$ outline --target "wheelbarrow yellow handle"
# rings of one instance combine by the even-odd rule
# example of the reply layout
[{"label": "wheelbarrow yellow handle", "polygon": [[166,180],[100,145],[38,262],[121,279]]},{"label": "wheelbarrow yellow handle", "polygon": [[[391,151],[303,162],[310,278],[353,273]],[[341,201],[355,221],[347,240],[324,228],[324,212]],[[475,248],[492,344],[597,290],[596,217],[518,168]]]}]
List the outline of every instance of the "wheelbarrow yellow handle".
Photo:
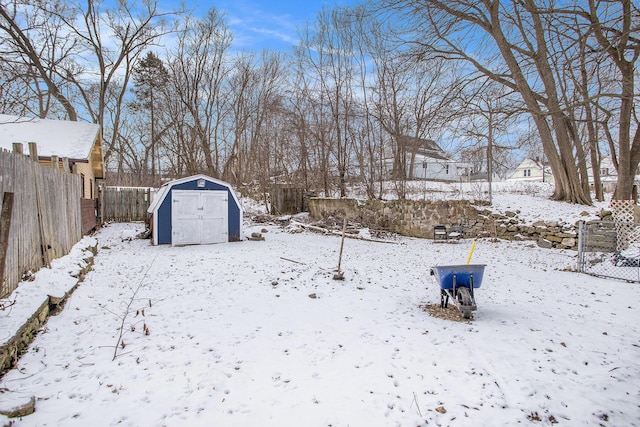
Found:
[{"label": "wheelbarrow yellow handle", "polygon": [[470,264],[470,263],[474,249],[476,245],[476,240],[474,240],[472,244],[471,248],[466,264]]}]

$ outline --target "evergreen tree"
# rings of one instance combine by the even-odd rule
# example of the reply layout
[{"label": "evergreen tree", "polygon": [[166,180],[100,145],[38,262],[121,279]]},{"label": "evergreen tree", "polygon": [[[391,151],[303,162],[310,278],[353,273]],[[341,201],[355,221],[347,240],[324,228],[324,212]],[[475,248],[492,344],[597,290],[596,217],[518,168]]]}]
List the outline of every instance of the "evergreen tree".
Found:
[{"label": "evergreen tree", "polygon": [[157,118],[163,112],[162,101],[169,78],[169,74],[162,61],[157,55],[149,51],[140,61],[134,69],[133,77],[134,85],[132,91],[135,95],[135,100],[129,104],[132,110],[139,114],[149,114],[150,133],[148,143],[146,147],[147,154],[151,163],[150,168],[151,181],[155,184],[158,165],[156,160],[159,142],[162,132],[158,132]]}]

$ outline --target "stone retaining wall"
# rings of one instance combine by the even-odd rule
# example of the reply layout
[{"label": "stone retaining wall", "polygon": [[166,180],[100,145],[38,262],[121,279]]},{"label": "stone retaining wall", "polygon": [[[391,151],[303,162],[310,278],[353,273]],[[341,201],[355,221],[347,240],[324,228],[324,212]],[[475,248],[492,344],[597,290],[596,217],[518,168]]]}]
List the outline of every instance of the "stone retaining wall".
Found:
[{"label": "stone retaining wall", "polygon": [[453,225],[462,225],[465,238],[496,238],[508,240],[525,240],[536,241],[539,246],[549,248],[577,249],[577,228],[575,224],[560,223],[551,221],[540,221],[528,225],[518,216],[518,212],[508,212],[497,214],[490,211],[480,202],[473,203],[465,200],[429,201],[416,201],[406,200],[386,201],[372,200],[360,203],[353,199],[333,199],[311,198],[308,203],[311,217],[317,219],[329,216],[345,216],[358,221],[368,228],[388,231],[411,237],[433,238],[433,227],[440,224],[449,227]]}]

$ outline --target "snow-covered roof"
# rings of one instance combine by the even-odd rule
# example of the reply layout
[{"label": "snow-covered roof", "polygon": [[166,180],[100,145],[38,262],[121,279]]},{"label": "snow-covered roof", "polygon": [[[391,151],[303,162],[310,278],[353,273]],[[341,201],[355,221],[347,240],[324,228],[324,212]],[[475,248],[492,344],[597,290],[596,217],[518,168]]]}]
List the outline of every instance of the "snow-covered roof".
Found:
[{"label": "snow-covered roof", "polygon": [[22,143],[26,152],[28,148],[28,142],[37,142],[38,156],[57,156],[61,158],[66,157],[72,159],[88,159],[94,144],[99,135],[100,125],[80,122],[32,118],[0,114],[0,147],[11,151],[14,143]]},{"label": "snow-covered roof", "polygon": [[432,158],[438,160],[453,161],[446,153],[435,141],[426,139],[417,138],[405,135],[401,135],[397,137],[397,145],[405,147],[408,152],[411,152],[415,150],[416,153],[428,158]]},{"label": "snow-covered roof", "polygon": [[153,213],[160,204],[161,204],[168,193],[169,189],[174,186],[183,183],[203,179],[228,188],[232,197],[241,210],[242,206],[236,196],[230,184],[203,174],[198,174],[196,175],[190,176],[177,179],[167,182],[160,187],[154,196],[147,210],[148,213]]},{"label": "snow-covered roof", "polygon": [[160,187],[153,197],[147,211],[149,213],[153,213],[156,208],[163,199],[164,201],[165,194],[169,188],[170,187],[165,184],[161,187]]}]

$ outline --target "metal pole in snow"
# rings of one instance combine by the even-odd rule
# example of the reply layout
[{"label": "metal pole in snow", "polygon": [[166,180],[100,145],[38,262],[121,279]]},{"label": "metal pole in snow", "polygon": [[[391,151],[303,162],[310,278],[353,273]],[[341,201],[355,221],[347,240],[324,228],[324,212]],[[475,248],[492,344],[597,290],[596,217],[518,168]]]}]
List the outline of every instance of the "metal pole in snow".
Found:
[{"label": "metal pole in snow", "polygon": [[344,275],[342,271],[341,270],[341,260],[343,252],[344,241],[345,237],[347,221],[346,214],[345,216],[343,224],[341,243],[340,250],[338,267],[337,272],[333,277],[334,280],[342,280],[344,279]]}]

